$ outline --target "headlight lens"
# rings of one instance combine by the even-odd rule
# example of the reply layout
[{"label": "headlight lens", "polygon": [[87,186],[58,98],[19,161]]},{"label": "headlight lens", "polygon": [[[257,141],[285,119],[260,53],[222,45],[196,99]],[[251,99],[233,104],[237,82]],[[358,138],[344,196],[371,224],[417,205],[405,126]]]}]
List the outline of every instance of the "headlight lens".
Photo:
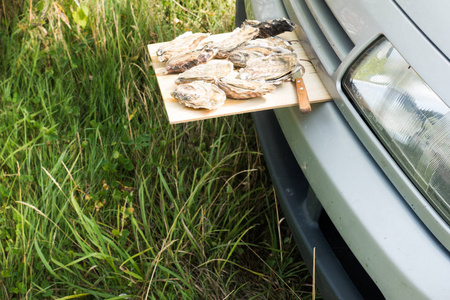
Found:
[{"label": "headlight lens", "polygon": [[363,116],[391,154],[422,193],[445,220],[450,225],[450,109],[422,80],[393,46],[383,37],[377,41],[353,64],[344,77],[343,82],[344,89],[360,110]]}]

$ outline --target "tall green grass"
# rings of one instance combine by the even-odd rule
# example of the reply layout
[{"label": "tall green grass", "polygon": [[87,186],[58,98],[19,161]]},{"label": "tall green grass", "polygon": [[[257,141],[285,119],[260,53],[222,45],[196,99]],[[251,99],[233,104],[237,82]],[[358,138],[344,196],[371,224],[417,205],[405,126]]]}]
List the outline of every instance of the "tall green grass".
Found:
[{"label": "tall green grass", "polygon": [[295,244],[279,211],[271,184],[266,172],[251,118],[243,115],[176,125],[168,123],[146,47],[147,44],[169,40],[186,30],[220,33],[231,30],[234,25],[234,1],[147,1],[135,0],[113,1],[80,1],[90,9],[85,28],[76,24],[71,12],[77,9],[74,1],[56,1],[18,1],[14,11],[10,6],[1,19],[0,48],[0,299],[294,299],[310,297],[308,273],[295,248]]}]

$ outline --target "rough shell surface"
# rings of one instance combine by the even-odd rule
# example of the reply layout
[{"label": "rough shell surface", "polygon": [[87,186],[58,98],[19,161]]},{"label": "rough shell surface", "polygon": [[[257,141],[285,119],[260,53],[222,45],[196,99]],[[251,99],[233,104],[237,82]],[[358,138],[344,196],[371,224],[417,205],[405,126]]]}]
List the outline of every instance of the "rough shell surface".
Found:
[{"label": "rough shell surface", "polygon": [[209,82],[215,82],[215,80],[219,78],[224,77],[231,73],[233,69],[233,64],[226,60],[217,60],[213,59],[207,63],[196,66],[179,75],[179,76],[175,81],[176,84],[180,84],[199,80]]},{"label": "rough shell surface", "polygon": [[290,53],[286,54],[275,54],[270,56],[257,58],[247,62],[247,66],[244,68],[239,70],[238,78],[246,80],[264,80],[271,83],[278,84],[285,80],[289,79],[292,75],[295,72],[301,68],[300,64],[295,53]]},{"label": "rough shell surface", "polygon": [[227,58],[230,53],[235,49],[242,45],[246,42],[252,39],[259,33],[259,29],[249,26],[244,26],[235,29],[228,38],[222,41],[212,44],[212,48],[219,50],[216,56],[218,58]]},{"label": "rough shell surface", "polygon": [[177,54],[182,53],[186,53],[194,50],[199,45],[201,41],[210,36],[210,33],[193,33],[189,31],[177,37],[173,40],[162,45],[157,51],[158,60],[161,62],[165,62],[171,57]]},{"label": "rough shell surface", "polygon": [[273,92],[276,88],[273,84],[257,81],[250,81],[234,78],[224,77],[217,81],[217,85],[226,93],[227,97],[240,100],[243,99],[249,99],[262,96],[268,93]]},{"label": "rough shell surface", "polygon": [[243,47],[252,46],[274,47],[277,47],[284,48],[288,50],[293,51],[293,49],[290,43],[286,40],[280,37],[276,36],[272,37],[264,38],[257,38],[249,41],[244,44]]},{"label": "rough shell surface", "polygon": [[205,48],[206,49],[192,51],[187,53],[181,53],[171,57],[166,64],[166,69],[167,73],[179,73],[184,72],[198,65],[203,64],[211,60],[216,54],[217,50]]},{"label": "rough shell surface", "polygon": [[255,20],[246,20],[241,26],[251,26],[259,29],[259,33],[257,37],[260,38],[265,38],[273,36],[289,31],[293,31],[296,25],[291,21],[285,18],[278,18],[280,19],[267,20],[262,22]]},{"label": "rough shell surface", "polygon": [[226,99],[226,94],[214,84],[209,83],[202,81],[197,81],[193,82],[179,85],[176,88],[171,94],[178,102],[185,105],[196,109],[203,108],[211,110],[219,107],[223,105]]},{"label": "rough shell surface", "polygon": [[228,60],[232,62],[235,67],[245,67],[248,61],[260,57],[268,56],[273,54],[282,53],[290,53],[291,51],[287,49],[279,47],[273,47],[257,45],[252,45],[248,46],[245,46],[241,48],[235,50],[230,53]]}]

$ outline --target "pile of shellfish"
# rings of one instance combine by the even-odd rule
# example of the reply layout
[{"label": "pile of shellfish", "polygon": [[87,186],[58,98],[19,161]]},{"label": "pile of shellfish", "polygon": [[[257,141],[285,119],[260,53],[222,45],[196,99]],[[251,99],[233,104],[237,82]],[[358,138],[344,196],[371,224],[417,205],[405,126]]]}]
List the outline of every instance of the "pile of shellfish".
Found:
[{"label": "pile of shellfish", "polygon": [[187,32],[164,44],[157,51],[158,60],[166,63],[166,73],[180,73],[175,82],[177,86],[171,94],[178,102],[192,108],[216,109],[224,104],[226,98],[244,100],[262,96],[275,91],[276,87],[284,81],[290,80],[292,75],[302,67],[289,42],[277,36],[284,32],[293,30],[295,26],[290,20],[283,18],[263,22],[252,20],[247,20],[224,39],[216,42],[208,41],[209,33],[197,33]]}]

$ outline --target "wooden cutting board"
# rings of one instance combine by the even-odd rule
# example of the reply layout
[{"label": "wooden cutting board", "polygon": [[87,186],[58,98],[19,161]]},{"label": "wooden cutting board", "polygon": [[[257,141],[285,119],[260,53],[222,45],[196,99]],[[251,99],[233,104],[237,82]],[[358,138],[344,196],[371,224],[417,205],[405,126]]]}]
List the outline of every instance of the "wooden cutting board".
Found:
[{"label": "wooden cutting board", "polygon": [[[175,80],[179,74],[165,74],[165,63],[159,62],[156,53],[157,49],[165,43],[148,44],[148,49],[151,57],[152,63],[170,123],[173,124],[231,115],[265,110],[291,106],[298,106],[298,102],[296,94],[295,85],[293,82],[286,82],[278,85],[275,92],[260,97],[247,100],[239,100],[227,99],[224,105],[216,110],[198,109],[189,108],[182,104],[180,104],[169,94],[176,88]],[[306,70],[303,77],[309,97],[310,103],[330,101],[331,97],[318,76],[312,64],[307,61],[300,61]],[[309,60],[295,33],[293,32],[287,32],[279,36],[290,42],[295,52],[300,59]],[[211,35],[207,40],[219,41],[227,37],[230,33]]]}]

